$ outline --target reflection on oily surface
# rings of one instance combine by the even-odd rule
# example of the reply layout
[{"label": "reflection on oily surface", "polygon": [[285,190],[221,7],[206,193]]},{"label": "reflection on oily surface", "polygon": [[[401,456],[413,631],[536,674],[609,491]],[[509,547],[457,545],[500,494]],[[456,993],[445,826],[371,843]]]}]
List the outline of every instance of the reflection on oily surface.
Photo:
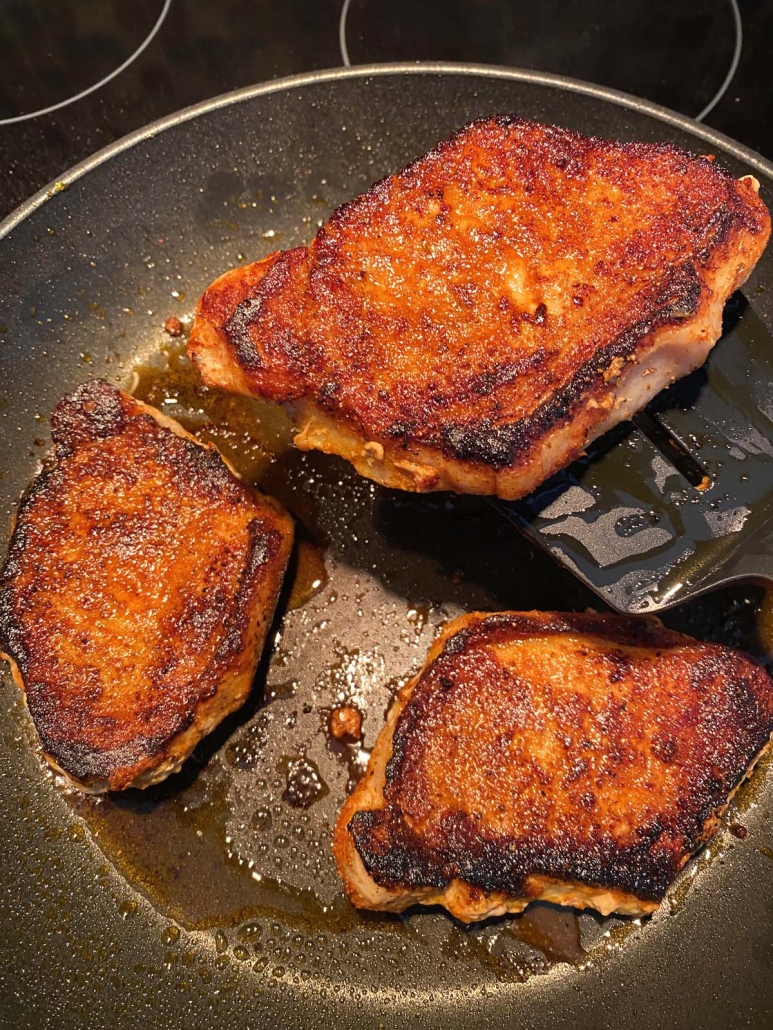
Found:
[{"label": "reflection on oily surface", "polygon": [[703,366],[659,394],[644,411],[589,446],[585,455],[521,502],[497,505],[534,541],[571,565],[611,606],[641,614],[676,604],[732,578],[764,575],[773,482],[773,451],[769,399],[773,373],[771,335],[755,307],[760,297],[758,290],[751,301],[739,291],[732,295],[723,312],[723,335]]},{"label": "reflection on oily surface", "polygon": [[132,377],[131,392],[139,399],[162,410],[204,441],[213,443],[246,481],[257,483],[270,465],[291,443],[291,427],[281,408],[238,395],[207,389],[203,384],[197,370],[185,355],[185,339],[190,322],[179,322],[179,338],[164,341],[157,354],[146,364],[135,366]]},{"label": "reflection on oily surface", "polygon": [[[299,547],[279,614],[249,703],[204,741],[179,775],[151,790],[94,798],[68,792],[67,798],[118,871],[165,916],[186,929],[214,932],[217,948],[251,964],[256,976],[291,968],[300,976],[342,976],[367,984],[375,954],[395,988],[417,986],[429,971],[438,988],[470,982],[521,981],[563,962],[584,965],[643,931],[637,921],[602,918],[538,904],[519,916],[466,927],[437,912],[420,910],[397,916],[357,912],[345,899],[333,860],[329,838],[342,801],[362,771],[395,690],[419,667],[440,624],[464,610],[547,607],[582,608],[595,602],[576,580],[528,545],[484,499],[438,495],[416,496],[381,490],[336,459],[290,450],[287,420],[270,407],[204,389],[176,341],[137,373],[136,393],[224,449],[244,477],[282,500],[299,522]],[[740,593],[719,607],[708,598],[693,609],[670,613],[668,621],[697,634],[748,644],[755,597]],[[329,733],[329,712],[350,705],[363,715],[360,739],[340,742]]]}]

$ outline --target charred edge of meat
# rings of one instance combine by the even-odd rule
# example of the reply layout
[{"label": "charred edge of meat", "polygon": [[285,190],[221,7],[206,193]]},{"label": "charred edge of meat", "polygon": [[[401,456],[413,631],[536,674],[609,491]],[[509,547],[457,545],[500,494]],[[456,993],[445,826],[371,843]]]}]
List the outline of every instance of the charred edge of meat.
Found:
[{"label": "charred edge of meat", "polygon": [[[328,225],[336,224],[341,217],[370,196],[381,197],[390,181],[407,179],[453,149],[469,135],[473,137],[478,129],[494,126],[505,129],[522,128],[529,130],[541,130],[544,134],[542,145],[545,163],[553,165],[568,175],[585,172],[585,165],[578,161],[575,151],[577,147],[586,154],[611,148],[632,159],[649,158],[654,154],[673,155],[685,163],[702,162],[711,165],[712,174],[724,180],[726,184],[734,186],[738,181],[728,171],[705,156],[701,156],[664,141],[630,141],[583,134],[554,124],[530,121],[515,115],[499,115],[477,119],[466,124],[395,173],[386,175],[363,193],[339,206],[316,236],[318,240],[324,236]],[[740,216],[745,228],[755,235],[764,229],[756,215],[739,203],[732,213],[725,208],[716,215],[724,222],[717,242],[724,240],[735,216]]]},{"label": "charred edge of meat", "polygon": [[[299,282],[301,266],[308,265],[311,252],[305,247],[298,247],[290,250],[278,252],[255,264],[266,265],[256,287],[256,293],[245,297],[229,310],[226,302],[228,293],[222,298],[208,290],[202,299],[202,312],[216,324],[222,323],[222,331],[240,366],[248,375],[254,375],[265,371],[265,364],[250,332],[250,326],[264,305],[274,297],[282,294],[289,285]],[[299,357],[298,365],[303,366],[300,356],[303,349],[293,339],[293,333],[288,327],[281,331],[286,353],[290,359],[295,352]],[[289,388],[285,385],[284,392],[286,401],[300,396],[304,391],[297,387]],[[312,347],[311,341],[305,341],[304,345],[307,350]]]},{"label": "charred edge of meat", "polygon": [[[542,875],[563,880],[575,880],[596,888],[623,890],[642,900],[660,902],[681,865],[672,852],[653,855],[651,850],[664,829],[656,822],[639,830],[639,844],[620,848],[612,841],[599,839],[592,847],[567,840],[560,844],[534,837],[487,839],[475,820],[463,812],[447,813],[442,822],[444,848],[432,849],[388,809],[355,812],[348,826],[368,874],[383,888],[443,888],[456,878],[486,893],[503,892],[513,897],[528,896],[526,884],[529,877]],[[696,843],[704,822],[694,819]]]},{"label": "charred edge of meat", "polygon": [[609,642],[632,647],[673,648],[694,642],[691,638],[666,628],[658,619],[618,615],[612,621],[608,616],[589,613],[545,613],[545,618],[537,619],[525,614],[500,613],[488,616],[453,634],[446,642],[441,654],[450,656],[462,653],[474,642],[505,642],[517,637],[560,635],[566,633],[589,634]]},{"label": "charred edge of meat", "polygon": [[[151,415],[138,409],[134,410],[130,398],[127,403],[119,390],[103,380],[94,380],[79,387],[56,406],[51,418],[52,437],[55,447],[55,459],[51,473],[56,474],[58,461],[70,456],[87,443],[120,435],[134,422],[145,424],[157,442],[156,461],[178,479],[183,490],[189,490],[193,482],[202,497],[214,501],[227,496],[248,498],[252,496],[248,488],[233,475],[216,449],[177,435],[162,425]],[[43,480],[39,477],[27,492],[27,498],[37,496],[44,487]]]},{"label": "charred edge of meat", "polygon": [[[391,755],[385,769],[385,809],[356,811],[347,825],[368,874],[383,888],[443,888],[456,878],[486,893],[503,891],[512,896],[526,896],[529,876],[545,876],[605,889],[625,890],[640,899],[659,903],[688,856],[710,835],[714,818],[746,775],[749,765],[773,734],[773,713],[762,718],[749,673],[750,661],[741,651],[707,645],[708,653],[694,664],[693,685],[697,694],[712,689],[718,675],[731,676],[734,688],[729,692],[730,715],[733,754],[728,761],[728,771],[716,770],[701,786],[693,785],[691,796],[685,797],[674,820],[655,819],[638,828],[636,844],[624,845],[598,834],[593,842],[528,837],[490,837],[469,813],[449,811],[440,822],[440,841],[430,846],[389,805],[390,788],[400,783],[403,766],[414,743],[414,729],[437,703],[441,692],[427,680],[435,672],[442,686],[444,666],[475,645],[509,641],[516,637],[555,635],[576,632],[621,645],[667,650],[694,643],[692,639],[664,628],[657,620],[619,617],[612,622],[603,616],[565,614],[540,620],[519,614],[500,614],[485,618],[450,637],[436,659],[425,670],[395,728]],[[657,848],[664,837],[680,844]],[[728,660],[738,668],[735,676],[728,669]]]},{"label": "charred edge of meat", "polygon": [[431,444],[439,444],[448,456],[463,460],[477,462],[498,470],[514,466],[522,455],[553,430],[567,423],[595,392],[606,392],[605,373],[615,358],[625,358],[635,353],[642,340],[656,331],[696,314],[701,293],[701,282],[694,265],[688,264],[674,273],[666,289],[670,303],[669,307],[660,309],[656,315],[628,329],[605,347],[597,351],[591,360],[581,367],[564,386],[530,416],[517,422],[494,425],[482,421],[471,425],[461,424],[445,427],[441,441],[427,440]]}]

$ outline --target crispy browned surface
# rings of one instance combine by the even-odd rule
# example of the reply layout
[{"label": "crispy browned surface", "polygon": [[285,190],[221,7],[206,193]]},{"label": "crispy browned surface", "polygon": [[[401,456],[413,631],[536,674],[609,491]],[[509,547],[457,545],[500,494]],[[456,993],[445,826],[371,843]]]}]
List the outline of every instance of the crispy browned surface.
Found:
[{"label": "crispy browned surface", "polygon": [[374,752],[367,775],[347,801],[336,828],[335,851],[346,887],[356,904],[378,908],[401,908],[401,900],[441,902],[463,919],[521,907],[524,900],[540,897],[608,910],[651,912],[691,853],[714,831],[716,817],[773,732],[773,684],[765,672],[740,652],[667,631],[659,623],[611,615],[532,613],[463,616],[449,625],[419,675],[400,694]]},{"label": "crispy browned surface", "polygon": [[[202,297],[189,348],[208,382],[294,406],[301,429],[297,444],[344,454],[362,473],[390,485],[422,490],[448,488],[512,496],[524,492],[581,451],[590,438],[649,399],[628,397],[633,363],[644,377],[666,362],[666,370],[651,379],[656,389],[701,363],[718,335],[722,302],[753,268],[769,236],[770,218],[751,181],[736,181],[710,161],[687,154],[668,144],[616,144],[512,118],[496,118],[466,127],[417,161],[335,212],[308,248],[297,248],[223,275]],[[666,342],[675,349],[663,357],[658,348]]]},{"label": "crispy browned surface", "polygon": [[10,549],[0,576],[0,649],[11,659],[46,754],[67,775],[89,789],[120,789],[134,783],[144,785],[176,768],[203,734],[244,700],[272,617],[292,541],[292,521],[271,499],[254,495],[226,466],[216,449],[198,444],[176,425],[103,381],[93,381],[60,402],[51,419],[56,459],[40,474],[20,504]]}]

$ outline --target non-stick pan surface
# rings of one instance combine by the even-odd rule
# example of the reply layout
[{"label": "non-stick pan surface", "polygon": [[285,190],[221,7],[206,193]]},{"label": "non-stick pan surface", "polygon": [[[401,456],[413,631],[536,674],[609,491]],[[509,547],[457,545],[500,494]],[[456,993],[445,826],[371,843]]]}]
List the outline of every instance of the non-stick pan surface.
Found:
[{"label": "non-stick pan surface", "polygon": [[[47,448],[47,416],[61,395],[89,376],[103,375],[124,386],[143,362],[140,390],[250,461],[251,474],[286,502],[304,527],[293,596],[288,592],[250,704],[199,748],[180,776],[151,792],[94,800],[67,793],[45,770],[17,689],[1,674],[0,1024],[7,1028],[252,1027],[368,1026],[701,1027],[769,1026],[773,1007],[773,792],[762,767],[710,848],[690,867],[659,914],[641,924],[539,908],[526,917],[464,928],[439,911],[416,911],[401,917],[357,914],[343,898],[330,853],[330,827],[363,753],[337,753],[324,729],[330,707],[352,698],[366,712],[363,751],[371,747],[396,684],[420,663],[439,623],[466,608],[580,608],[594,602],[570,577],[528,546],[481,499],[409,496],[378,489],[332,458],[281,451],[282,428],[275,420],[258,427],[261,410],[200,397],[184,371],[163,371],[164,320],[190,314],[201,290],[224,268],[309,239],[328,211],[474,117],[509,112],[611,137],[671,141],[700,153],[710,152],[736,175],[754,172],[770,202],[773,167],[756,155],[674,114],[600,89],[545,76],[458,66],[386,66],[313,75],[246,90],[187,111],[111,147],[29,202],[0,227],[0,531],[6,536],[17,499]],[[717,595],[667,620],[696,634],[759,649],[754,616],[758,592]],[[773,260],[765,256],[747,291],[757,312],[773,327]],[[217,425],[226,413],[233,420],[230,435]]]}]

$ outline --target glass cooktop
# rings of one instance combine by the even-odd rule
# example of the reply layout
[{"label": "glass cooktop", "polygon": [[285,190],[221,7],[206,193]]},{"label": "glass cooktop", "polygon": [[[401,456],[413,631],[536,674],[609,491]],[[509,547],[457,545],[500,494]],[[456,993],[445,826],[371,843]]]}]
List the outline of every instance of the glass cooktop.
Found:
[{"label": "glass cooktop", "polygon": [[0,217],[74,163],[122,135],[176,109],[238,87],[308,70],[383,61],[444,60],[475,62],[553,72],[609,86],[656,101],[715,127],[773,158],[773,114],[770,101],[768,54],[773,43],[773,5],[760,0],[628,0],[614,5],[607,0],[335,0],[136,0],[0,0],[0,139]]}]

